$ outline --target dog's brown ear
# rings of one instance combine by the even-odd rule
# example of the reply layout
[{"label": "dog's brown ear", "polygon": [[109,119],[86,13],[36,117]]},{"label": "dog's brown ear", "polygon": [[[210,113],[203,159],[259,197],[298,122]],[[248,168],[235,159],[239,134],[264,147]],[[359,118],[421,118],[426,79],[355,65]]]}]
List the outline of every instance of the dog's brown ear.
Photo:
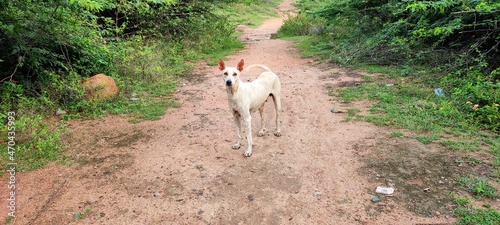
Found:
[{"label": "dog's brown ear", "polygon": [[237,63],[237,68],[240,72],[243,71],[244,61],[242,58],[238,64]]},{"label": "dog's brown ear", "polygon": [[218,62],[219,68],[221,71],[225,69],[226,67],[224,62],[223,62],[220,58]]}]

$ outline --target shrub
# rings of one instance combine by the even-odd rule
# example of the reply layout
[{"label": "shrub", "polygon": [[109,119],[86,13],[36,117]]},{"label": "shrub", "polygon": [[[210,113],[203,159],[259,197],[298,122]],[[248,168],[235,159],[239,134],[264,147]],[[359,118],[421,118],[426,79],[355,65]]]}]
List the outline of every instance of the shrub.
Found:
[{"label": "shrub", "polygon": [[[404,73],[400,75],[420,77],[426,76],[425,81],[428,85],[441,86],[447,94],[445,98],[451,105],[442,110],[443,114],[454,114],[458,111],[465,115],[467,122],[478,128],[499,131],[499,97],[500,65],[498,48],[500,35],[500,29],[497,25],[500,21],[500,3],[486,0],[469,0],[451,1],[447,0],[427,1],[380,1],[348,0],[321,2],[310,0],[302,0],[297,3],[301,8],[299,15],[291,18],[284,24],[293,27],[301,21],[307,21],[308,26],[315,26],[309,24],[327,24],[325,29],[308,48],[317,50],[323,56],[338,63],[350,65],[361,64],[372,64],[396,66],[403,68],[430,68],[425,74],[411,73]],[[286,29],[302,31],[307,30],[300,26]],[[291,35],[304,35],[304,33],[287,32]]]},{"label": "shrub", "polygon": [[320,29],[318,29],[314,31],[312,30],[313,26],[313,23],[311,18],[303,14],[299,14],[294,16],[289,15],[289,17],[280,28],[278,32],[280,36],[284,37],[291,36],[300,36],[307,35],[311,33],[319,33]]}]

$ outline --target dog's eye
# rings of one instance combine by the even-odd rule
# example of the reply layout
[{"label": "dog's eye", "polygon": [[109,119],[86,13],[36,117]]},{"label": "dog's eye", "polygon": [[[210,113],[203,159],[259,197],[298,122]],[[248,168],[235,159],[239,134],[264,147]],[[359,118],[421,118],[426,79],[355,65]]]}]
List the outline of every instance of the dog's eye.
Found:
[{"label": "dog's eye", "polygon": [[223,74],[227,76],[229,74],[227,72],[223,72],[225,73]]},{"label": "dog's eye", "polygon": [[233,73],[233,76],[236,76],[237,74],[238,73]]}]

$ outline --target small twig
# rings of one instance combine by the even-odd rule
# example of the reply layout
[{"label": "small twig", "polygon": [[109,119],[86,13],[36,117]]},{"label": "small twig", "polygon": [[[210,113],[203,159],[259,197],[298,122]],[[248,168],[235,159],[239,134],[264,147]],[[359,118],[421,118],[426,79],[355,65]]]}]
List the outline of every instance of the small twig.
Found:
[{"label": "small twig", "polygon": [[5,81],[6,80],[10,81],[11,83],[13,79],[13,77],[17,71],[18,67],[19,69],[19,64],[17,65],[16,66],[12,74],[11,75],[6,77],[1,80],[0,81],[1,82]]},{"label": "small twig", "polygon": [[27,225],[31,225],[40,215],[46,208],[49,204],[60,192],[64,186],[66,184],[67,180],[64,180],[64,181],[56,191],[51,195],[47,201],[42,207],[36,214],[28,223]]},{"label": "small twig", "polygon": [[459,11],[450,13],[453,14],[451,15],[458,14],[473,13],[495,13],[500,12],[500,10],[486,11],[479,11],[475,10],[471,10],[469,11]]},{"label": "small twig", "polygon": [[498,29],[474,29],[475,30],[461,31],[460,30],[459,34],[469,33],[476,32],[490,32],[498,30]]},{"label": "small twig", "polygon": [[495,49],[497,49],[498,45],[499,47],[500,41],[498,41],[491,49],[490,47],[490,51],[489,49],[485,54],[485,55],[489,54],[489,52]]}]

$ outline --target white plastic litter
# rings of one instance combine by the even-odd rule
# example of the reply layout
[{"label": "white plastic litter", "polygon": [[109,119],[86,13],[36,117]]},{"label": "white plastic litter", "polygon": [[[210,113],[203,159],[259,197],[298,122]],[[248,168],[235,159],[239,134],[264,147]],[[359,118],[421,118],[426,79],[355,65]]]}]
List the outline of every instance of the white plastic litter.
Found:
[{"label": "white plastic litter", "polygon": [[381,186],[377,187],[375,192],[381,194],[383,194],[390,195],[394,193],[394,188],[388,187],[379,187]]}]

